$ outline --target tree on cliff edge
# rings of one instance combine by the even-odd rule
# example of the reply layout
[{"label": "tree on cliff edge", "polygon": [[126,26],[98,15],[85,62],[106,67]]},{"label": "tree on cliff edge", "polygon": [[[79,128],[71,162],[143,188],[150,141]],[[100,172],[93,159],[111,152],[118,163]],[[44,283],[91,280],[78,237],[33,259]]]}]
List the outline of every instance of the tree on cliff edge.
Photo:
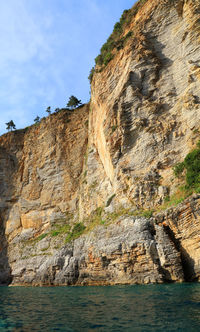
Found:
[{"label": "tree on cliff edge", "polygon": [[70,109],[74,109],[80,105],[82,104],[81,100],[79,100],[74,96],[72,95],[69,99],[69,100],[66,106],[70,108]]},{"label": "tree on cliff edge", "polygon": [[40,117],[38,115],[34,120],[34,121],[37,125],[40,121]]},{"label": "tree on cliff edge", "polygon": [[46,111],[50,116],[51,112],[51,107],[49,105],[46,110]]},{"label": "tree on cliff edge", "polygon": [[7,123],[6,124],[7,128],[5,128],[9,131],[16,130],[16,127],[12,119],[11,121],[10,121]]}]

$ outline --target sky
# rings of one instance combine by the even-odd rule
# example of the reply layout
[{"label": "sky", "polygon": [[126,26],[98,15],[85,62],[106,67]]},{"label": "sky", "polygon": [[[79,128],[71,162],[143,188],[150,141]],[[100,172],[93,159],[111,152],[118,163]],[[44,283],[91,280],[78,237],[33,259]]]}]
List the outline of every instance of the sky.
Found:
[{"label": "sky", "polygon": [[101,47],[106,41],[113,29],[114,24],[119,20],[123,11],[132,7],[135,1],[131,0],[8,0],[0,2],[0,38],[1,44],[0,49],[1,53],[0,58],[0,134],[6,132],[6,122],[13,120],[17,129],[23,128],[32,124],[37,116],[42,117],[47,115],[46,110],[50,105],[53,112],[55,108],[65,107],[71,95],[74,95],[84,103],[90,100],[90,88],[88,78],[90,70],[94,65],[94,59],[99,53]]}]

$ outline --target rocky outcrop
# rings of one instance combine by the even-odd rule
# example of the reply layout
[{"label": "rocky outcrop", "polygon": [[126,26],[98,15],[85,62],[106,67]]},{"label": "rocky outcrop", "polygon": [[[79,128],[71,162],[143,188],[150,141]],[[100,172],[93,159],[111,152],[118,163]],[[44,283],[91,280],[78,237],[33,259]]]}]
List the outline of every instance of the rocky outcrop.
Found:
[{"label": "rocky outcrop", "polygon": [[67,244],[65,242],[65,236],[53,237],[49,235],[43,238],[33,240],[29,232],[23,232],[10,244],[8,256],[12,269],[12,284],[17,285],[29,284],[34,285],[98,285],[159,283],[168,282],[195,281],[200,279],[199,257],[200,253],[199,239],[200,229],[199,225],[200,217],[200,196],[196,195],[182,203],[176,208],[172,208],[149,219],[143,217],[125,216],[118,218],[115,223],[96,227],[90,232]]},{"label": "rocky outcrop", "polygon": [[157,221],[162,223],[166,232],[175,244],[176,247],[181,254],[182,265],[184,270],[185,280],[190,281],[200,280],[200,244],[199,240],[200,234],[200,195],[194,195],[194,196],[186,200],[176,208],[169,209],[163,214],[158,215],[156,218]]},{"label": "rocky outcrop", "polygon": [[27,243],[21,236],[14,242],[10,248],[9,256],[12,267],[13,284],[52,285],[103,285],[140,283],[156,283],[178,281],[183,281],[184,279],[181,262],[180,254],[176,249],[174,244],[170,239],[162,226],[155,225],[153,221],[149,221],[144,218],[127,217],[122,218],[116,223],[107,227],[100,226],[93,231],[75,240],[73,244],[64,245],[59,251],[57,248],[57,240],[47,237],[40,241],[35,243],[30,241]]},{"label": "rocky outcrop", "polygon": [[[96,66],[91,85],[91,102],[71,112],[65,109],[44,119],[38,124],[26,129],[9,133],[0,137],[0,283],[11,283],[17,285],[87,285],[176,282],[186,280],[200,280],[199,217],[200,196],[192,196],[176,207],[158,213],[160,206],[176,192],[183,180],[176,179],[173,173],[173,165],[183,160],[199,139],[200,128],[199,119],[200,104],[199,19],[200,6],[198,0],[142,0],[128,12],[127,20],[120,33],[118,46],[113,49],[109,62]],[[72,230],[81,220],[86,228],[74,235]],[[154,216],[150,217],[150,209],[155,209]],[[144,214],[146,208],[148,213]]]}]

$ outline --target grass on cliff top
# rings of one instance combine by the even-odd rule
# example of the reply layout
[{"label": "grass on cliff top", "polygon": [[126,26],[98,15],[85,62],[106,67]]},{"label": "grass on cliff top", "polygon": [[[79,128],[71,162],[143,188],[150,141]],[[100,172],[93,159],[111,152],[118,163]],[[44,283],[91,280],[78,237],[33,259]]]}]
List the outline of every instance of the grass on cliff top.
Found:
[{"label": "grass on cliff top", "polygon": [[98,68],[95,69],[94,66],[91,70],[88,78],[91,84],[95,71],[100,71],[107,66],[107,65],[113,58],[117,51],[118,51],[123,48],[126,44],[129,38],[130,38],[134,32],[130,31],[125,35],[123,35],[125,30],[129,25],[132,19],[137,13],[139,10],[148,0],[139,0],[132,8],[128,10],[124,10],[124,11],[119,21],[114,26],[113,32],[112,33],[107,40],[103,45],[101,48],[100,53],[95,59],[95,63]]}]

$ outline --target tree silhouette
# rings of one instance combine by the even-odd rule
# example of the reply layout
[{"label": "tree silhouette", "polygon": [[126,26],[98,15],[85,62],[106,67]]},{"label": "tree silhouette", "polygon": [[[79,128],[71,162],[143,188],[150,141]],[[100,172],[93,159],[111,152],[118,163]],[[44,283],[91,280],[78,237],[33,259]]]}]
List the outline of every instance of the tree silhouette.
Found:
[{"label": "tree silhouette", "polygon": [[82,104],[81,100],[79,100],[74,96],[72,95],[69,99],[69,100],[66,106],[70,108],[70,109],[74,109],[80,105]]},{"label": "tree silhouette", "polygon": [[40,117],[38,115],[34,120],[35,123],[39,123],[40,121]]},{"label": "tree silhouette", "polygon": [[51,114],[51,107],[49,105],[46,110],[47,113],[50,114]]},{"label": "tree silhouette", "polygon": [[11,131],[16,129],[16,127],[12,119],[11,121],[10,121],[7,123],[6,124],[7,128],[6,129]]}]

